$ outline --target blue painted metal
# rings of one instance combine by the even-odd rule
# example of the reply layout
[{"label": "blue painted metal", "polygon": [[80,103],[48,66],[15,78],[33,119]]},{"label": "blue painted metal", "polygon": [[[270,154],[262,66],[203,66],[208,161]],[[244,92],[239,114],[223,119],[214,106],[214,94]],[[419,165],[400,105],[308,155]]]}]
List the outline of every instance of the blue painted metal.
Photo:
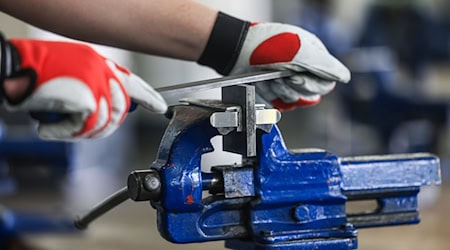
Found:
[{"label": "blue painted metal", "polygon": [[10,244],[24,234],[60,233],[74,233],[78,232],[73,224],[73,220],[67,217],[65,218],[57,217],[50,214],[39,214],[32,212],[20,212],[2,209],[4,210],[0,210],[0,249],[9,249],[11,248]]},{"label": "blue painted metal", "polygon": [[64,142],[55,142],[43,141],[36,138],[27,138],[19,139],[5,138],[0,140],[0,161],[6,162],[11,167],[27,167],[29,168],[37,165],[53,167],[57,171],[61,171],[66,172],[71,165],[73,149],[72,148],[72,144]]},{"label": "blue painted metal", "polygon": [[8,234],[37,233],[60,232],[75,232],[76,230],[73,224],[73,220],[68,217],[64,218],[55,216],[51,214],[40,214],[29,212],[20,212],[9,210],[2,210],[0,221],[0,236],[4,233]]},{"label": "blue painted metal", "polygon": [[[203,173],[200,164],[201,155],[213,150],[210,139],[219,133],[209,125],[210,110],[206,108],[187,106],[176,106],[174,110],[174,115],[163,138],[157,160],[150,166],[160,173],[162,186],[161,200],[151,202],[158,212],[158,228],[164,238],[177,243],[200,242],[216,240],[226,240],[226,246],[235,249],[357,249],[357,228],[415,223],[419,222],[417,203],[417,194],[421,186],[440,182],[439,161],[435,156],[428,154],[420,154],[340,158],[329,152],[322,150],[302,150],[290,151],[286,148],[279,130],[275,125],[269,133],[258,132],[258,153],[256,158],[247,159],[242,166],[218,166],[213,168],[211,173]],[[377,200],[378,207],[373,211],[350,214],[346,214],[346,203],[350,200]],[[211,195],[204,195],[204,190],[210,190]]]}]

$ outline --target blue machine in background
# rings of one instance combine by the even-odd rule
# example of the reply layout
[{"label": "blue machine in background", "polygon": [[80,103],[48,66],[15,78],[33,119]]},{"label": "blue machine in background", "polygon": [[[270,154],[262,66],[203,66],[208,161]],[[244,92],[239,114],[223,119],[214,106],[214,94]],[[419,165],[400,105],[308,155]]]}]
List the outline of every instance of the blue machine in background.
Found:
[{"label": "blue machine in background", "polygon": [[[350,84],[337,86],[335,93],[340,97],[336,105],[341,105],[345,111],[346,118],[356,123],[365,125],[371,129],[379,140],[376,153],[418,152],[423,151],[439,153],[439,139],[448,127],[448,98],[438,98],[426,94],[424,90],[427,86],[426,75],[431,64],[450,61],[450,50],[448,46],[450,39],[450,23],[447,13],[440,16],[433,15],[415,2],[403,2],[382,1],[371,3],[367,9],[358,32],[346,30],[340,21],[332,13],[334,1],[326,0],[304,2],[303,11],[292,14],[290,20],[312,32],[320,38],[331,52],[343,61],[352,70],[352,80]],[[403,132],[408,138],[402,138],[409,145],[396,145],[395,141]],[[448,4],[442,8],[448,8]]]},{"label": "blue machine in background", "polygon": [[[388,4],[375,4],[369,8],[367,17],[363,23],[362,30],[354,45],[362,54],[375,48],[383,48],[387,52],[383,58],[383,53],[373,53],[364,57],[365,64],[372,64],[373,67],[368,66],[365,71],[354,70],[352,84],[338,90],[342,95],[341,101],[353,120],[366,124],[374,128],[380,137],[383,151],[379,153],[391,152],[389,145],[396,130],[405,123],[417,121],[426,121],[429,125],[429,137],[416,142],[412,142],[409,148],[401,149],[405,152],[429,151],[438,153],[438,138],[448,125],[448,100],[432,98],[423,92],[426,88],[425,73],[432,62],[433,63],[450,60],[450,49],[446,45],[450,40],[450,30],[445,20],[438,20],[432,17],[425,11],[414,5],[397,6]],[[399,82],[400,68],[408,79],[405,83]],[[349,64],[354,66],[361,62],[361,60],[354,62],[350,60]],[[425,135],[425,131],[418,130],[416,132]]]},{"label": "blue machine in background", "polygon": [[[24,189],[55,188],[64,178],[70,170],[72,153],[72,143],[60,142],[43,141],[36,137],[28,125],[30,121],[24,121],[20,118],[16,119],[10,117],[15,115],[9,114],[6,118],[9,124],[14,124],[15,131],[9,131],[4,125],[1,129],[0,146],[0,197],[6,197],[14,195],[19,191]],[[73,231],[73,227],[70,218],[65,218],[54,215],[37,213],[31,209],[29,210],[17,211],[9,209],[0,203],[0,249],[9,249],[18,244],[22,244],[18,240],[22,234],[33,233],[56,232],[66,232]]]}]

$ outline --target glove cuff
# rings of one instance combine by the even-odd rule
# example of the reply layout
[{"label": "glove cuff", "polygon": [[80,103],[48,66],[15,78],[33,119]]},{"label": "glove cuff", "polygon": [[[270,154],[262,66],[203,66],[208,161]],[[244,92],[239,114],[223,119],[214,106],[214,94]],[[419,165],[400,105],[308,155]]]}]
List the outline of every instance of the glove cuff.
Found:
[{"label": "glove cuff", "polygon": [[11,63],[11,59],[12,57],[11,52],[9,48],[9,43],[5,40],[4,36],[0,32],[0,83],[2,84],[7,75],[10,75],[12,71]]},{"label": "glove cuff", "polygon": [[236,62],[248,31],[250,24],[249,22],[238,19],[221,12],[219,12],[211,34],[204,50],[198,61],[199,64],[211,67],[219,73],[223,75],[228,75]]},{"label": "glove cuff", "polygon": [[[21,69],[21,61],[20,57],[19,52],[15,46],[10,41],[6,40],[2,33],[0,31],[0,103],[5,99],[7,100],[9,104],[18,104],[20,103],[29,96],[34,88],[34,84],[37,77],[35,72],[31,69]],[[10,78],[17,77],[21,76],[29,76],[31,81],[27,89],[24,94],[19,98],[12,100],[5,95],[4,84],[5,79]]]}]

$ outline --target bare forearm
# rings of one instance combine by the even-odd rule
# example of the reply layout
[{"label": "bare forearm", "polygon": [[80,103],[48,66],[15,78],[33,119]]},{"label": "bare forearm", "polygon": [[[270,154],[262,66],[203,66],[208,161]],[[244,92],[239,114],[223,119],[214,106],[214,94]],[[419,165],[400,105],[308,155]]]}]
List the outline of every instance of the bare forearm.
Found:
[{"label": "bare forearm", "polygon": [[77,1],[56,0],[18,0],[14,1],[6,0],[0,0],[0,10],[15,17],[38,27],[77,39],[121,48],[151,54],[189,60],[197,60],[205,47],[218,12],[194,1],[186,0],[84,0]]}]

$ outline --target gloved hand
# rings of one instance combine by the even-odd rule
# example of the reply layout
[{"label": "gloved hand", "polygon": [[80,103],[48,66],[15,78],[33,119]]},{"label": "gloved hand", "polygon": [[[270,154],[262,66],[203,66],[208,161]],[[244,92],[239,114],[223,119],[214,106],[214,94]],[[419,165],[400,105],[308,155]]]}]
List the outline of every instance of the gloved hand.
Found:
[{"label": "gloved hand", "polygon": [[[110,134],[118,128],[127,115],[131,101],[136,103],[151,111],[162,113],[166,111],[167,106],[163,98],[152,87],[137,76],[120,66],[96,53],[91,47],[80,43],[14,39],[7,41],[1,39],[1,50],[0,88],[3,99],[3,103],[7,110],[14,111],[45,112],[60,113],[66,115],[64,120],[54,123],[47,123],[39,122],[38,133],[43,139],[72,140],[83,138],[104,137]],[[12,79],[26,79],[30,82],[23,95],[19,97],[7,96],[8,90],[15,87],[11,85]]]},{"label": "gloved hand", "polygon": [[219,14],[205,50],[200,58],[199,63],[213,68],[223,75],[256,71],[264,69],[285,70],[291,70],[297,73],[293,77],[262,83],[256,84],[256,90],[258,95],[267,102],[282,110],[292,109],[299,106],[306,106],[318,103],[323,95],[333,90],[336,82],[350,82],[350,72],[343,64],[330,54],[324,45],[316,36],[305,30],[295,26],[277,23],[250,23],[219,13]]}]

